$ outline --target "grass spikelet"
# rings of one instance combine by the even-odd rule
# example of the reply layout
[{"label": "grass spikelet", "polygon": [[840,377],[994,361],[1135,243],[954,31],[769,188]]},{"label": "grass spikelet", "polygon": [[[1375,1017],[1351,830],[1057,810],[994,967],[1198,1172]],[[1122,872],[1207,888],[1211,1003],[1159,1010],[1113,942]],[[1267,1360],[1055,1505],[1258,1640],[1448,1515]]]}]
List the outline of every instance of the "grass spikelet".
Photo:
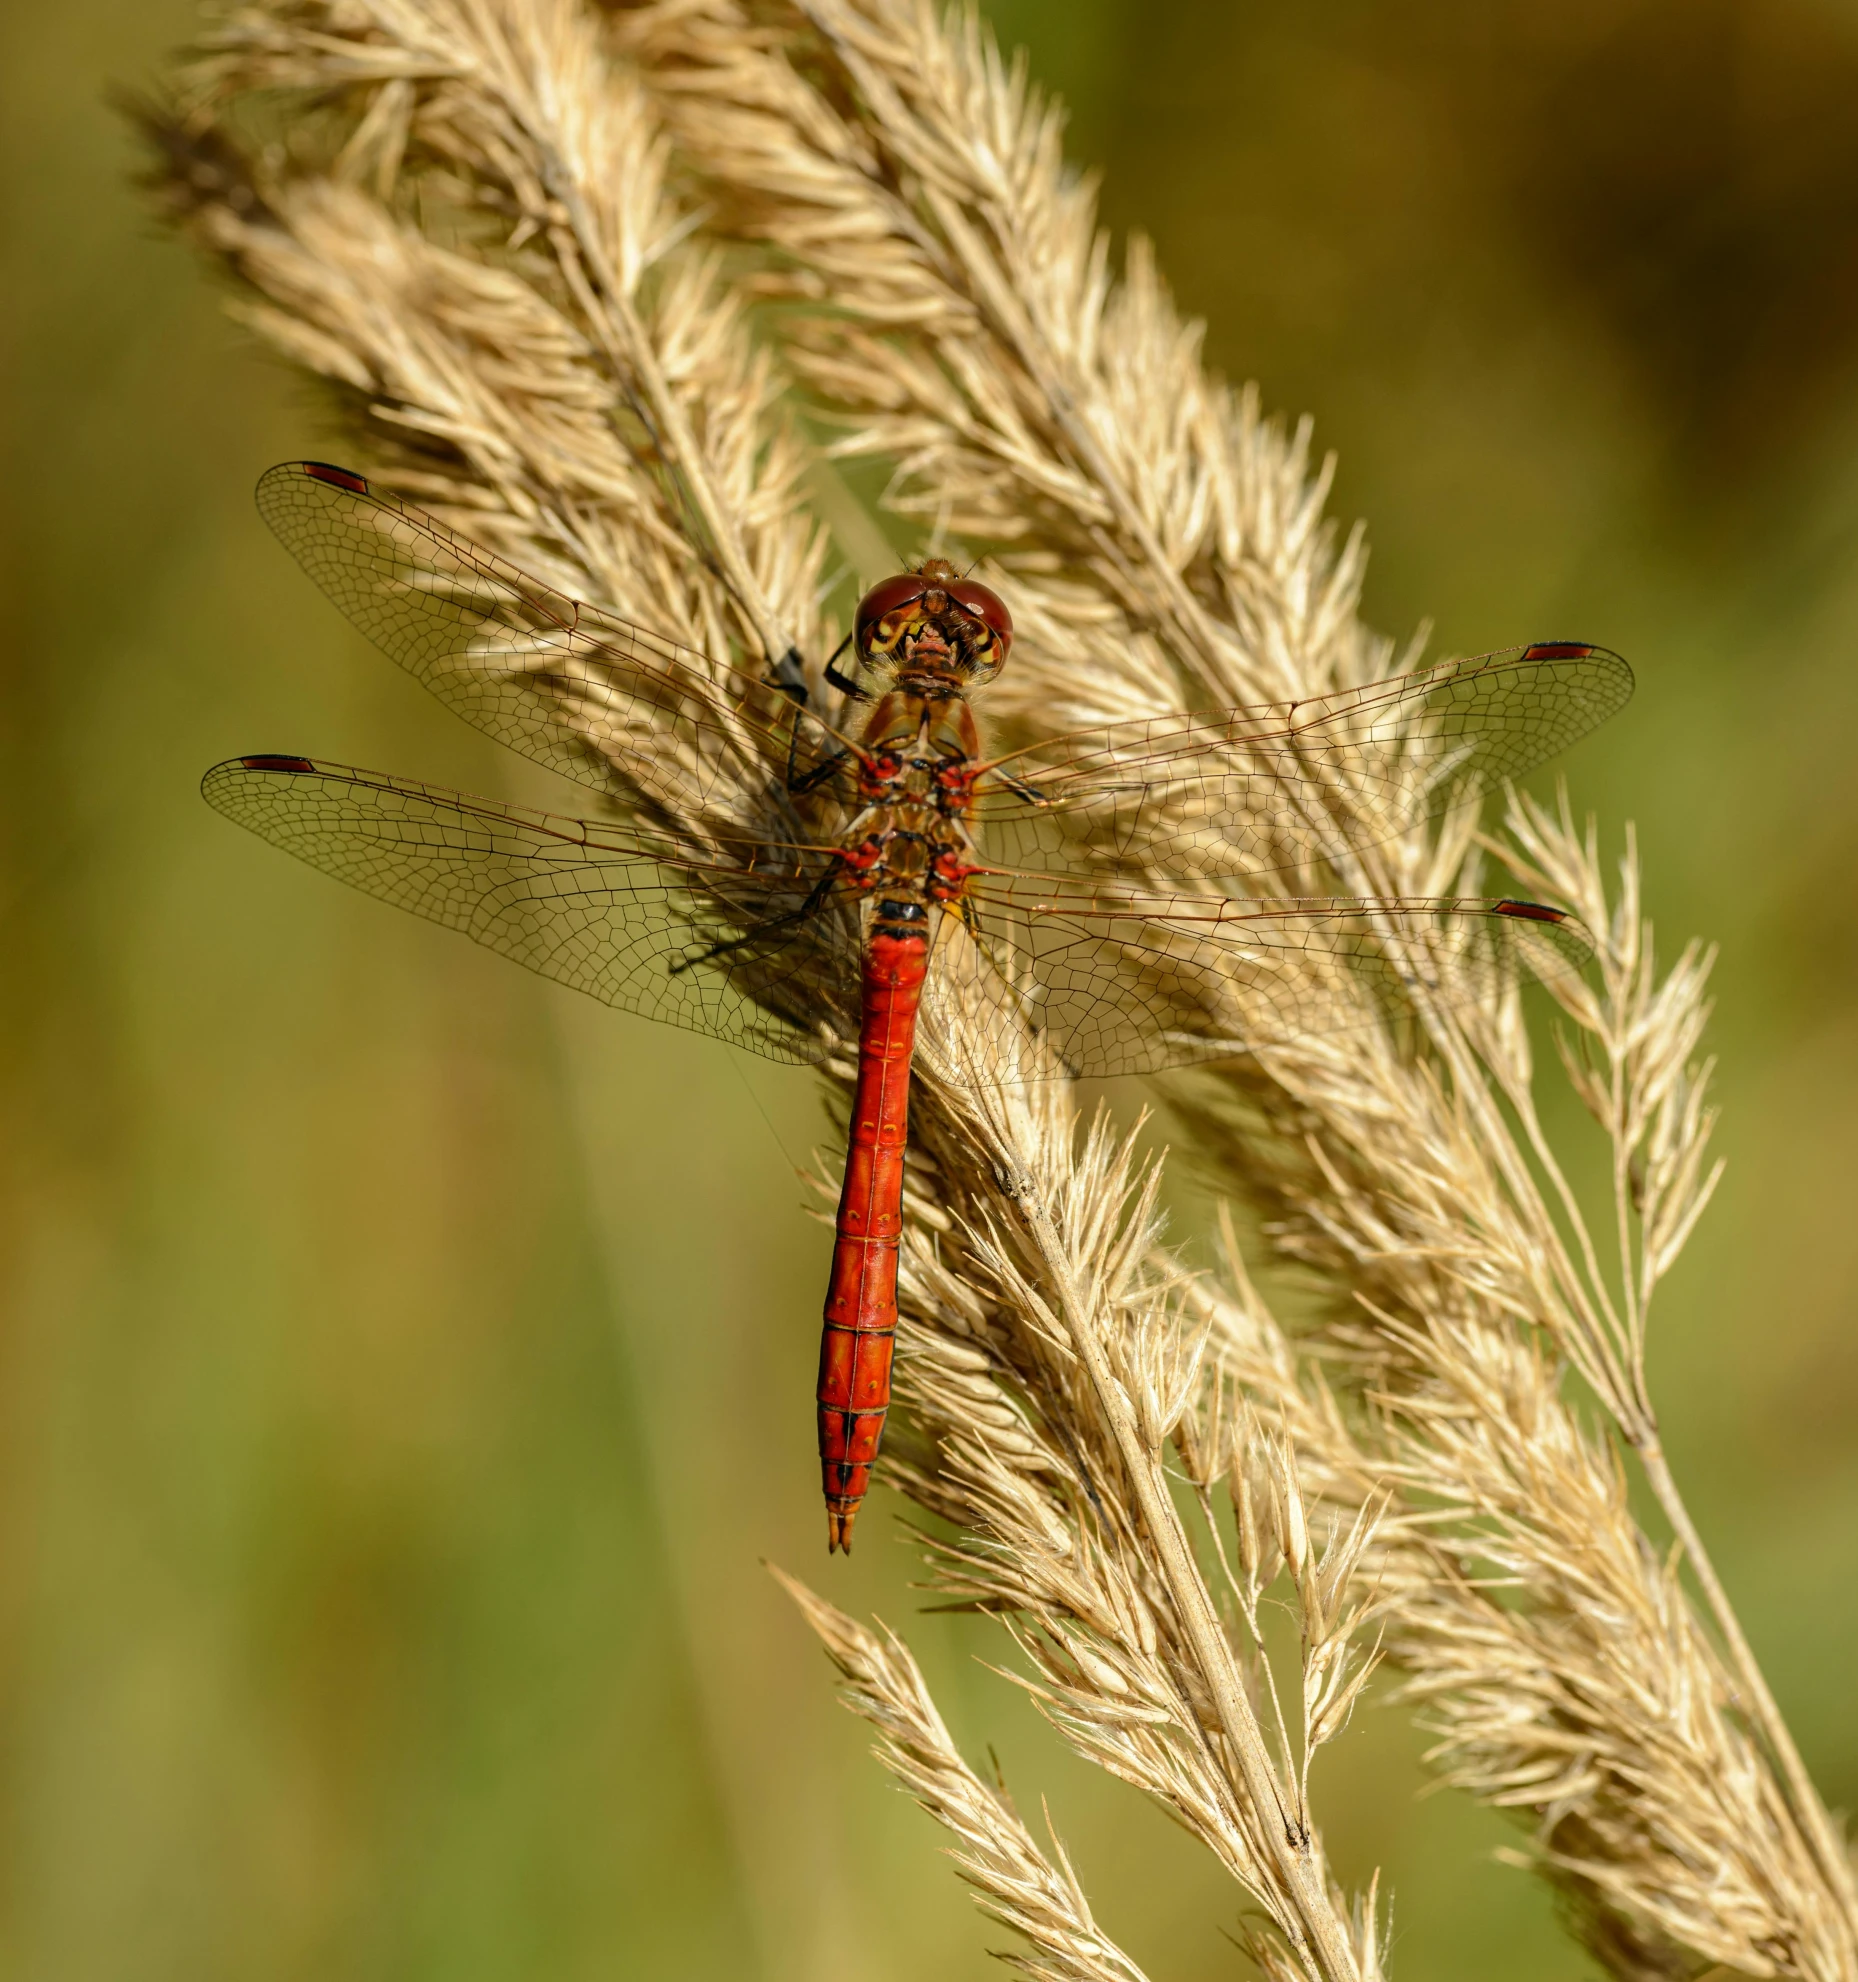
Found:
[{"label": "grass spikelet", "polygon": [[1034,1953],[1003,1956],[1008,1965],[1037,1982],[1143,1982],[1143,1971],[1100,1930],[1054,1830],[1049,1852],[1041,1849],[1000,1786],[984,1783],[957,1751],[907,1647],[895,1633],[867,1630],[778,1569],[775,1573],[817,1633],[842,1677],[841,1697],[878,1732],[876,1755],[908,1793],[959,1840],[951,1855],[984,1911],[1022,1936]]}]

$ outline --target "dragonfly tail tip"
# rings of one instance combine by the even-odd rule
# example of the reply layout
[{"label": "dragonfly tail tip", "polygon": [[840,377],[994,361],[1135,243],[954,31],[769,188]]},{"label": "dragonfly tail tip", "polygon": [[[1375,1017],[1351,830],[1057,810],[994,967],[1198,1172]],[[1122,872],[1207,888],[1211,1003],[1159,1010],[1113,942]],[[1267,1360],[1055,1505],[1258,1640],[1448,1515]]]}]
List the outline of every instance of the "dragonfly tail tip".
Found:
[{"label": "dragonfly tail tip", "polygon": [[841,1552],[849,1555],[851,1551],[851,1532],[856,1513],[856,1507],[847,1508],[829,1505],[827,1509],[828,1525],[828,1553]]}]

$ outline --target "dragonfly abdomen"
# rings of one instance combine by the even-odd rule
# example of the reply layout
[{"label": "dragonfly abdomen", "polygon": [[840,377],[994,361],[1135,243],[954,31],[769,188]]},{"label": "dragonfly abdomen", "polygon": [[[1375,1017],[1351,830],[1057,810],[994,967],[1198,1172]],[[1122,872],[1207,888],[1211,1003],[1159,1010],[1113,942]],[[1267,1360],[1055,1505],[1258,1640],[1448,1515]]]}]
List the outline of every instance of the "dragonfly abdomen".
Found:
[{"label": "dragonfly abdomen", "polygon": [[822,1482],[828,1510],[829,1549],[849,1550],[852,1527],[877,1457],[890,1398],[910,1074],[916,1019],[928,963],[926,912],[919,903],[880,903],[863,964],[859,1059],[831,1276],[825,1305],[817,1399]]}]

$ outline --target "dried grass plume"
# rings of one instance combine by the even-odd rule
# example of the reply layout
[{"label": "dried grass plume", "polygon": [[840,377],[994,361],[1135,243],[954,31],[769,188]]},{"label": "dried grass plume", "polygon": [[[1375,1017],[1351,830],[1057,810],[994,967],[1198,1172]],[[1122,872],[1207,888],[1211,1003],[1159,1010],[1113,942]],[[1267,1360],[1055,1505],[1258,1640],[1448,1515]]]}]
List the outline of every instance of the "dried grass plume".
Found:
[{"label": "dried grass plume", "polygon": [[[1513,798],[1498,821],[1459,811],[1364,850],[1337,817],[1330,884],[1373,896],[1474,893],[1490,869],[1573,908],[1600,941],[1591,977],[1557,982],[1556,1062],[1539,1068],[1516,989],[1302,1039],[1269,1029],[1235,992],[1236,1055],[1168,1087],[1199,1160],[1324,1298],[1319,1326],[1293,1337],[1253,1287],[1235,1237],[1212,1271],[1191,1272],[1164,1242],[1154,1164],[1059,1078],[1003,1087],[960,1082],[961,1012],[927,1040],[917,1068],[900,1392],[917,1433],[887,1479],[934,1518],[926,1571],[939,1596],[998,1620],[1030,1700],[1076,1749],[1165,1807],[1228,1870],[1254,1923],[1250,1952],[1270,1975],[1370,1982],[1386,1965],[1376,1889],[1346,1890],[1326,1860],[1309,1762],[1343,1732],[1378,1669],[1430,1728],[1440,1778],[1515,1815],[1517,1855],[1559,1891],[1594,1958],[1621,1981],[1704,1971],[1858,1982],[1858,1905],[1848,1847],[1809,1779],[1666,1464],[1644,1366],[1651,1305],[1713,1190],[1706,952],[1656,961],[1632,842],[1612,867],[1571,807]],[[885,463],[893,514],[979,558],[1022,629],[988,716],[1020,742],[1093,723],[1319,694],[1391,672],[1397,656],[1356,617],[1361,540],[1333,531],[1309,443],[1210,374],[1141,242],[1116,266],[1087,182],[1064,164],[1061,114],[969,13],[911,0],[263,0],[215,15],[145,119],[165,211],[229,279],[241,319],[327,389],[370,474],[563,591],[750,669],[796,655],[814,678],[833,641],[830,584],[868,541],[841,497],[826,528],[816,451]],[[899,1782],[951,1832],[958,1869],[1039,1977],[1132,1982],[1141,1972],[1097,1927],[1074,1871],[955,1750],[907,1648],[790,1584]],[[665,809],[646,767],[678,737],[585,737],[610,801],[693,847],[741,849],[761,759],[716,768],[709,811]],[[1567,1080],[1612,1153],[1608,1202],[1583,1203],[1538,1097]],[[1666,1552],[1633,1517],[1635,1467],[1678,1538]],[[827,1010],[828,1082],[843,1096],[849,1021]],[[1295,1645],[1272,1658],[1271,1606],[1287,1606]]]}]

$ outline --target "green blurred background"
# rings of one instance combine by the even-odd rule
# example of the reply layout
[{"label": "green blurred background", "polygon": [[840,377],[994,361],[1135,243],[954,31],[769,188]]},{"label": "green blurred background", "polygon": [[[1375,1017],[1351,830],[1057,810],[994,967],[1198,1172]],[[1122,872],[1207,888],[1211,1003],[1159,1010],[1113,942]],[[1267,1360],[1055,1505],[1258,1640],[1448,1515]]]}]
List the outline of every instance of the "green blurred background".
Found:
[{"label": "green blurred background", "polygon": [[[236,749],[302,749],[495,789],[494,755],[346,632],[256,523],[248,489],[269,461],[329,445],[314,398],[227,322],[199,269],[143,217],[105,85],[142,82],[191,20],[183,0],[66,0],[0,22],[5,352],[0,1094],[3,1867],[0,1972],[37,1982],[436,1977],[908,1982],[988,1973],[988,1944],[924,1820],[884,1785],[761,1558],[799,1569],[849,1608],[907,1619],[909,1559],[881,1502],[849,1566],[827,1565],[807,1445],[823,1239],[794,1176],[822,1127],[808,1079],[600,1011],[274,856],[196,799],[199,769]],[[1440,651],[1571,633],[1610,642],[1640,668],[1640,699],[1568,765],[1581,804],[1639,822],[1664,939],[1719,939],[1726,1187],[1664,1304],[1654,1362],[1671,1448],[1805,1752],[1835,1804],[1858,1804],[1858,1214],[1858,568],[1858,9],[1828,0],[1338,0],[1324,8],[1017,0],[995,19],[1075,105],[1076,155],[1105,171],[1108,218],[1148,229],[1215,359],[1341,451],[1336,513],[1371,527],[1370,617],[1400,635],[1434,615]],[[1417,1735],[1370,1713],[1323,1768],[1319,1806],[1345,1877],[1386,1868],[1400,1975],[1525,1981],[1584,1972],[1532,1883],[1491,1861],[1504,1827],[1451,1796],[1418,1801]],[[910,1624],[962,1738],[995,1746],[1026,1809],[1046,1791],[1106,1922],[1162,1981],[1234,1972],[1232,1891],[1172,1827],[1058,1748],[975,1658],[1001,1649],[980,1625],[934,1617]]]}]

